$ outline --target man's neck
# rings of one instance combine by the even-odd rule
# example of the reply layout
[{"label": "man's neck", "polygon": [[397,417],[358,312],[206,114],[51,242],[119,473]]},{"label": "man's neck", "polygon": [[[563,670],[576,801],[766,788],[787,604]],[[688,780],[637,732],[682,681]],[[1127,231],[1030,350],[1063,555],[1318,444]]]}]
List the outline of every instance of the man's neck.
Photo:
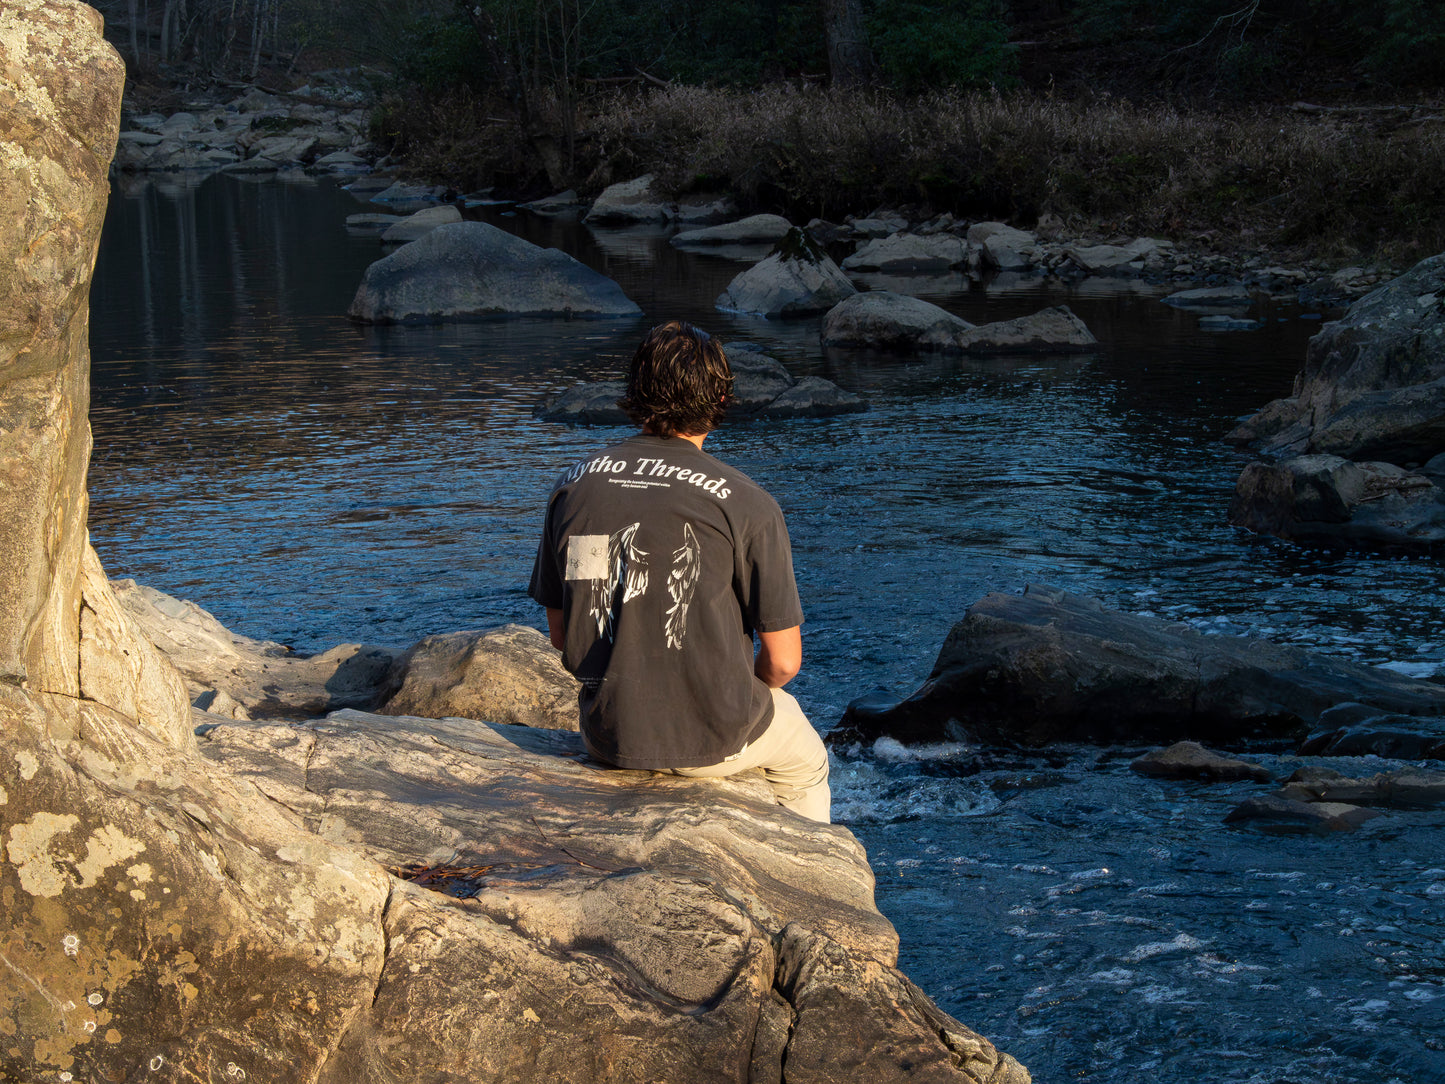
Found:
[{"label": "man's neck", "polygon": [[[674,436],[692,443],[697,449],[702,450],[703,443],[707,435],[706,433],[693,434],[681,433],[675,433]],[[658,436],[649,426],[644,426],[643,433],[650,436]]]}]

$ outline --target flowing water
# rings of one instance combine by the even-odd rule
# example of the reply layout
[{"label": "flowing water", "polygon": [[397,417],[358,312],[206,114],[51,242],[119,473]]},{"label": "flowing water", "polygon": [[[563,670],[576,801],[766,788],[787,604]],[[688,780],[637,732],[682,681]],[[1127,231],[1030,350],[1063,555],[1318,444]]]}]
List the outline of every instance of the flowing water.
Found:
[{"label": "flowing water", "polygon": [[[525,591],[546,491],[560,468],[626,430],[572,429],[533,420],[535,404],[579,379],[615,375],[649,324],[682,316],[725,338],[759,343],[798,374],[820,374],[871,400],[871,412],[834,419],[739,424],[709,437],[709,449],[770,489],[788,515],[805,612],[805,670],[791,687],[820,728],[832,726],[849,700],[879,687],[906,695],[924,678],[950,626],[983,594],[1048,583],[1211,631],[1258,634],[1425,677],[1441,673],[1445,625],[1438,560],[1309,553],[1229,528],[1223,515],[1243,458],[1219,442],[1235,418],[1288,391],[1320,314],[1262,299],[1258,331],[1218,333],[1159,301],[1163,287],[939,276],[906,287],[978,323],[1068,303],[1104,344],[1090,357],[966,360],[819,350],[817,320],[775,321],[718,314],[711,303],[746,262],[672,249],[663,230],[600,230],[486,209],[489,221],[570,253],[618,281],[646,316],[624,321],[497,321],[417,327],[355,328],[343,315],[365,267],[382,253],[375,234],[348,233],[344,216],[367,208],[328,180],[254,183],[216,176],[198,184],[144,181],[113,194],[92,294],[92,536],[108,570],[199,602],[234,630],[312,650],[355,639],[404,647],[427,633],[542,620]],[[949,1011],[1020,1058],[1040,1081],[1250,1084],[1445,1081],[1445,811],[1394,811],[1341,838],[1279,837],[1223,826],[1223,816],[1258,784],[1207,785],[1143,780],[1127,768],[1137,749],[1056,748],[1027,758],[952,746],[909,750],[886,740],[835,759],[835,813],[869,848],[881,908],[900,928],[903,967]],[[1364,775],[1402,765],[1364,757],[1329,765]],[[1283,778],[1298,759],[1258,758]]]}]

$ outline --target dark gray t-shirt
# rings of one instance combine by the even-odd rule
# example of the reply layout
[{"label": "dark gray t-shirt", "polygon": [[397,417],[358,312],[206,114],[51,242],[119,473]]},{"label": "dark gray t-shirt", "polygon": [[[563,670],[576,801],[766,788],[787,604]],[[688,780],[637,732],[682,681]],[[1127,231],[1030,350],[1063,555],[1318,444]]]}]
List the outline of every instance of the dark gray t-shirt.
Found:
[{"label": "dark gray t-shirt", "polygon": [[562,661],[584,683],[580,699],[582,728],[591,749],[616,766],[649,769],[696,767],[720,762],[760,735],[772,719],[770,689],[753,675],[753,632],[789,629],[803,622],[786,527],[777,503],[746,476],[682,439],[640,435],[598,452],[565,472],[554,486],[528,592],[539,604],[564,611],[566,634]]}]

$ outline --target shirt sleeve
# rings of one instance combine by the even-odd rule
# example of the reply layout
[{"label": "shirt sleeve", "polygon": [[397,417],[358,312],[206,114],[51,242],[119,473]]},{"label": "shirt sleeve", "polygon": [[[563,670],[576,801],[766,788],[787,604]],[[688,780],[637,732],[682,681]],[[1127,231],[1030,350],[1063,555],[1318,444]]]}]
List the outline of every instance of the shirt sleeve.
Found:
[{"label": "shirt sleeve", "polygon": [[564,604],[564,592],[558,565],[558,557],[552,541],[552,511],[556,501],[549,501],[548,509],[536,554],[528,591],[529,596],[545,608],[562,609]]},{"label": "shirt sleeve", "polygon": [[782,511],[769,497],[768,507],[753,531],[746,535],[738,551],[735,578],[743,613],[750,631],[772,632],[795,627],[803,622],[803,614],[793,568],[790,542]]}]

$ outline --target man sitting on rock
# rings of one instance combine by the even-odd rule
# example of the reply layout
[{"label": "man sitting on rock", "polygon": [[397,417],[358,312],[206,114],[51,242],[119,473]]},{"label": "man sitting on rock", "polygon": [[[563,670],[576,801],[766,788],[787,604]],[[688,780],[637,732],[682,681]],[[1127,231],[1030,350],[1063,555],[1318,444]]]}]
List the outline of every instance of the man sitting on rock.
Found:
[{"label": "man sitting on rock", "polygon": [[546,609],[551,640],[582,685],[579,700],[582,738],[590,755],[616,767],[665,771],[689,777],[718,777],[761,767],[781,805],[815,821],[830,821],[827,751],[795,699],[782,688],[801,668],[801,612],[785,522],[777,503],[749,478],[701,450],[706,435],[718,425],[731,398],[733,376],[721,346],[699,329],[676,321],[653,328],[635,353],[621,406],[642,429],[641,434],[595,453],[564,472],[553,489],[528,593]]}]

